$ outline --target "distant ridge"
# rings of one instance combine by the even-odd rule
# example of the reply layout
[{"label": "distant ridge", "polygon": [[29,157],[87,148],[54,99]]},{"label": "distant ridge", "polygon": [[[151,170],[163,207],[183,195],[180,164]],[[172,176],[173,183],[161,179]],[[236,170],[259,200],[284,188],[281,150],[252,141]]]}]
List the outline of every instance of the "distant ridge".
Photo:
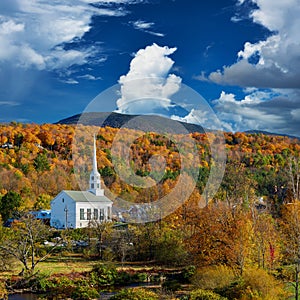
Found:
[{"label": "distant ridge", "polygon": [[[67,118],[60,120],[54,124],[61,124],[74,125],[78,124],[99,126],[103,127],[110,126],[108,127],[119,128],[123,127],[130,128],[127,123],[134,118],[139,116],[137,115],[133,115],[123,114],[112,112],[86,112],[88,113],[77,114]],[[147,116],[142,116],[149,120],[149,131],[151,131],[151,123],[155,123],[156,127],[160,125],[163,128],[167,130],[172,128],[176,123],[182,124],[185,129],[190,133],[197,132],[202,133],[212,131],[208,129],[204,130],[202,126],[190,123],[180,122],[166,118],[155,115],[151,115]],[[299,137],[286,134],[273,133],[271,132],[260,130],[248,130],[243,132],[246,134],[262,134],[272,136],[281,136],[299,140]]]},{"label": "distant ridge", "polygon": [[246,130],[248,131],[244,131],[244,133],[249,134],[261,134],[275,136],[280,136],[287,137],[293,139],[297,139],[299,140],[300,138],[296,136],[286,134],[274,133],[266,131],[260,130]]},{"label": "distant ridge", "polygon": [[[119,128],[123,127],[130,128],[128,124],[130,120],[139,116],[137,115],[133,115],[123,114],[112,112],[87,112],[89,113],[77,114],[72,116],[61,120],[54,124],[61,124],[74,125],[78,124],[87,125],[91,125],[105,127],[107,126],[115,128]],[[203,133],[205,132],[202,126],[190,123],[180,122],[166,118],[155,115],[143,115],[143,120],[149,120],[149,131],[151,131],[151,123],[154,123],[156,127],[160,127],[165,130],[172,129],[176,123],[180,123],[187,131],[192,133],[195,132]],[[142,126],[146,126],[144,121]]]}]

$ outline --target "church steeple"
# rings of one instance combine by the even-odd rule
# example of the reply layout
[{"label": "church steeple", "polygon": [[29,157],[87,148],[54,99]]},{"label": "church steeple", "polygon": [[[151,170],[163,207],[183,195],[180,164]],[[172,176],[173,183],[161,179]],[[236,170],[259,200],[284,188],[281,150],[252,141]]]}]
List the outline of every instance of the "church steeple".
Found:
[{"label": "church steeple", "polygon": [[104,195],[104,191],[101,187],[100,175],[97,168],[96,146],[96,140],[94,135],[93,154],[93,168],[90,174],[89,187],[89,191],[97,196],[102,196]]}]

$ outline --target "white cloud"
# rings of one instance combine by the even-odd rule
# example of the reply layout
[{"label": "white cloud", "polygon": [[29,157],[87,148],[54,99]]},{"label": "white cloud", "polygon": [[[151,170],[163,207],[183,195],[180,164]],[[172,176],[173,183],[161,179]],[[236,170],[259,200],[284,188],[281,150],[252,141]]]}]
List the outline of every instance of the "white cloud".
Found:
[{"label": "white cloud", "polygon": [[13,101],[0,101],[0,106],[5,106],[3,105],[8,106],[16,106],[20,105],[20,103]]},{"label": "white cloud", "polygon": [[162,33],[156,32],[150,29],[154,27],[155,23],[151,22],[147,22],[142,20],[136,20],[138,21],[130,22],[131,25],[132,23],[133,28],[150,34],[153,35],[161,37],[164,37],[164,34]]},{"label": "white cloud", "polygon": [[185,116],[184,117],[180,117],[176,115],[172,115],[171,118],[171,119],[182,122],[194,124],[200,124],[204,126],[205,123],[206,127],[212,129],[211,124],[209,125],[208,126],[207,122],[209,118],[207,116],[207,112],[199,110],[192,108],[190,112]]},{"label": "white cloud", "polygon": [[[233,64],[211,73],[207,77],[202,73],[197,78],[203,81],[210,81],[220,84],[247,87],[244,91],[245,95],[242,99],[231,93],[222,92],[219,98],[213,102],[218,115],[227,130],[240,131],[252,129],[263,130],[300,136],[299,130],[300,126],[299,108],[300,68],[300,18],[300,0],[290,0],[286,1],[276,0],[238,0],[237,5],[257,4],[255,8],[251,11],[249,15],[253,22],[262,25],[270,31],[270,35],[265,39],[254,43],[246,42],[242,50],[237,53],[237,61]],[[261,89],[266,87],[268,90]]]},{"label": "white cloud", "polygon": [[100,80],[103,78],[99,77],[95,77],[94,75],[88,74],[84,74],[86,75],[77,76],[77,78],[81,78],[82,79],[94,81]]},{"label": "white cloud", "polygon": [[96,54],[97,50],[95,46],[72,50],[64,48],[64,44],[80,39],[90,30],[92,17],[96,15],[117,16],[121,16],[127,13],[119,4],[130,4],[135,2],[128,0],[119,1],[113,0],[106,1],[80,0],[58,0],[54,1],[42,0],[1,0],[0,7],[0,62],[9,64],[15,67],[29,68],[34,67],[41,70],[45,69],[50,70],[65,68],[75,64],[84,64],[88,58]]},{"label": "white cloud", "polygon": [[171,105],[170,97],[180,89],[181,83],[181,78],[173,74],[169,74],[174,62],[169,56],[175,52],[177,48],[170,48],[166,46],[162,47],[154,43],[154,44],[138,51],[135,55],[130,64],[130,68],[128,73],[120,77],[119,82],[121,86],[121,96],[117,101],[118,111],[125,113],[136,113],[138,109],[140,111],[140,104],[146,108],[151,101],[151,105],[167,108]]},{"label": "white cloud", "polygon": [[219,98],[213,101],[214,107],[218,117],[222,122],[225,130],[234,131],[243,131],[251,129],[260,130],[264,130],[277,133],[289,134],[297,136],[300,136],[299,127],[300,129],[300,112],[298,100],[300,95],[300,93],[292,90],[286,90],[284,95],[279,92],[281,91],[262,91],[255,89],[249,90],[245,90],[246,96],[242,99],[237,99],[237,96],[231,93],[222,92]]},{"label": "white cloud", "polygon": [[74,85],[80,83],[76,80],[71,78],[69,78],[65,80],[59,80],[62,82],[68,84]]},{"label": "white cloud", "polygon": [[147,22],[140,20],[133,22],[132,23],[135,29],[146,30],[144,29],[149,29],[155,24],[152,22]]},{"label": "white cloud", "polygon": [[[300,0],[290,0],[286,1],[278,0],[247,0],[256,4],[257,8],[252,11],[250,16],[254,22],[260,24],[274,33],[264,40],[255,43],[245,42],[243,50],[239,51],[238,55],[238,61],[230,66],[224,66],[223,69],[212,73],[207,77],[212,81],[221,84],[261,87],[278,88],[300,88],[300,61],[299,57],[300,49],[300,29]],[[255,63],[251,62],[252,57],[256,57],[259,59]],[[246,2],[240,0],[239,4]],[[200,75],[199,80],[203,79]]]}]

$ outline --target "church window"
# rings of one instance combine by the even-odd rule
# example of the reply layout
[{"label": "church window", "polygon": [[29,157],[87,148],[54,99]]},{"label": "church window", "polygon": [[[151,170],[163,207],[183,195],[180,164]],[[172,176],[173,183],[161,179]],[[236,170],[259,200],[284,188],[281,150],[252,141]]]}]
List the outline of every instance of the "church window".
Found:
[{"label": "church window", "polygon": [[62,198],[62,203],[64,203],[64,198]]},{"label": "church window", "polygon": [[91,176],[91,180],[94,180],[94,176]]},{"label": "church window", "polygon": [[91,208],[87,209],[87,220],[91,220],[91,209],[89,209]]},{"label": "church window", "polygon": [[97,186],[98,190],[100,187],[100,185],[98,183]]},{"label": "church window", "polygon": [[92,189],[94,189],[94,183],[92,183],[91,186]]},{"label": "church window", "polygon": [[82,208],[80,208],[80,220],[84,220],[85,219],[84,216],[84,209]]},{"label": "church window", "polygon": [[94,211],[94,220],[98,220],[98,209],[95,208]]},{"label": "church window", "polygon": [[102,209],[104,208],[100,209],[100,216],[99,220],[102,221],[104,220],[104,209]]}]

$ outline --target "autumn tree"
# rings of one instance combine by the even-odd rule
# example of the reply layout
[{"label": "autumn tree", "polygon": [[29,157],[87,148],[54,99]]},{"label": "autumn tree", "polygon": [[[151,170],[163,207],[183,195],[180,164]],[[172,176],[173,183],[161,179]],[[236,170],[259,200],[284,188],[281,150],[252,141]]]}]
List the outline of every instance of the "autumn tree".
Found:
[{"label": "autumn tree", "polygon": [[283,207],[281,220],[280,225],[281,230],[283,247],[282,251],[286,260],[286,262],[292,264],[294,268],[295,277],[293,281],[296,283],[294,284],[295,290],[295,299],[298,300],[299,298],[299,284],[300,278],[299,280],[300,268],[300,202],[297,202],[292,203],[288,204]]},{"label": "autumn tree", "polygon": [[235,269],[238,274],[242,274],[244,269],[250,262],[253,232],[251,220],[249,217],[249,213],[237,208],[233,214],[232,209],[227,203],[220,202],[216,204],[212,203],[200,211],[198,215],[189,221],[194,223],[194,231],[186,241],[189,250],[193,257],[196,264],[202,266],[216,265],[225,264]]},{"label": "autumn tree", "polygon": [[254,246],[253,251],[253,260],[257,263],[258,267],[265,269],[265,268],[272,269],[279,255],[279,236],[276,227],[275,221],[271,215],[267,213],[261,213],[254,211],[252,216],[254,236],[253,237]]},{"label": "autumn tree", "polygon": [[246,168],[244,164],[238,161],[232,161],[234,162],[227,163],[225,173],[221,184],[221,188],[224,192],[226,201],[230,207],[234,207],[242,205],[245,207],[249,207],[253,202],[255,198],[255,188],[256,184],[249,175]]}]

